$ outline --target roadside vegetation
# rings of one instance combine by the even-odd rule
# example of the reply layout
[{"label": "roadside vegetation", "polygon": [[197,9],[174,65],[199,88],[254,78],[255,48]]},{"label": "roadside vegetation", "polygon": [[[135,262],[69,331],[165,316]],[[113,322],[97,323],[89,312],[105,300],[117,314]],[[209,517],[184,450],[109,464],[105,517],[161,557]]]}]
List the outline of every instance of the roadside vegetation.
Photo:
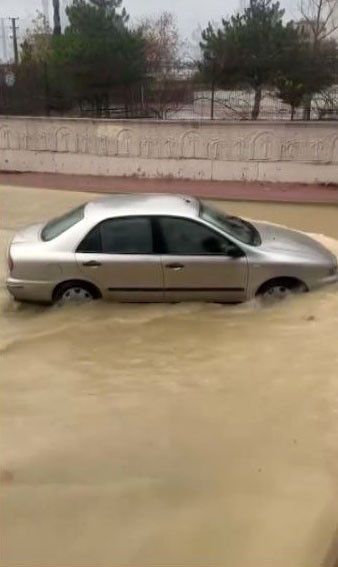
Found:
[{"label": "roadside vegetation", "polygon": [[[338,118],[335,96],[338,92],[338,0],[300,0],[298,21],[287,21],[280,3],[272,0],[251,0],[245,3],[242,10],[200,31],[194,46],[180,39],[178,23],[172,13],[166,12],[136,22],[131,20],[120,0],[74,0],[66,10],[68,24],[62,31],[60,21],[60,9],[58,0],[53,0],[53,26],[38,12],[20,47],[18,66],[14,66],[15,84],[1,88],[1,112],[9,114],[50,114],[112,118],[131,117],[166,119],[196,103],[198,93],[210,102],[210,119],[215,117],[215,104],[222,105],[220,93],[238,93],[237,98],[249,95],[250,107],[241,117],[255,120],[261,117],[262,100],[266,92],[274,99],[280,101],[289,108],[291,120],[300,116],[306,120],[312,119],[313,102],[320,98],[325,111],[315,117]],[[1,65],[0,72],[4,77],[9,65]],[[231,98],[222,96],[225,106]]]}]

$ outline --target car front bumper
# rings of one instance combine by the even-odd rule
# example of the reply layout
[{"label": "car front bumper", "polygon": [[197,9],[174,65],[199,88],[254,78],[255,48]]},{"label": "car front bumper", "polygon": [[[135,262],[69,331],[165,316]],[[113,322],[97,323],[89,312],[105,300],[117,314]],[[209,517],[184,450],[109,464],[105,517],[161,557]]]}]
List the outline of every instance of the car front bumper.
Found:
[{"label": "car front bumper", "polygon": [[53,283],[44,281],[33,281],[19,280],[12,278],[8,278],[6,282],[6,286],[8,291],[16,300],[20,301],[39,302],[46,303],[50,303],[52,300],[54,285]]},{"label": "car front bumper", "polygon": [[333,285],[338,283],[338,271],[334,274],[330,275],[315,282],[315,284],[310,288],[314,290],[319,289],[326,286]]}]

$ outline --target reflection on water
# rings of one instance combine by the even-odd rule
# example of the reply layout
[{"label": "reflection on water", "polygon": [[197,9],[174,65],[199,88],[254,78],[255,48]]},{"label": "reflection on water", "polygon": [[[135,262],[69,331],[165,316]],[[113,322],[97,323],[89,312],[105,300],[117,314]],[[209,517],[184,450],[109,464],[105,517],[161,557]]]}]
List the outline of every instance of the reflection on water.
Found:
[{"label": "reflection on water", "polygon": [[[262,310],[257,302],[239,306],[199,305],[109,305],[102,303],[58,309],[14,305],[2,289],[0,303],[3,322],[1,340],[3,356],[2,400],[3,564],[7,566],[90,565],[215,565],[234,567],[246,565],[322,565],[338,523],[336,508],[338,463],[337,446],[338,288],[331,288]],[[83,200],[83,196],[15,189],[5,193],[6,214],[1,240],[4,247],[17,225],[56,213]],[[324,241],[338,255],[338,242],[330,238]],[[314,229],[324,234],[326,219],[322,217],[323,229]],[[287,214],[281,222],[288,224]]]}]

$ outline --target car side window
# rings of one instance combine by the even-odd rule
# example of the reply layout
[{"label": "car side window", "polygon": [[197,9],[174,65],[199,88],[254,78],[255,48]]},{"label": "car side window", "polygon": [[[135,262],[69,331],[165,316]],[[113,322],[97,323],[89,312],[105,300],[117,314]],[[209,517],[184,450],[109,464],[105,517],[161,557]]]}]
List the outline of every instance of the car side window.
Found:
[{"label": "car side window", "polygon": [[196,222],[174,217],[162,217],[160,220],[160,226],[164,241],[166,254],[189,255],[209,255],[216,254],[227,255],[227,251],[234,248],[234,244],[225,237],[222,236],[201,224]]},{"label": "car side window", "polygon": [[91,230],[78,247],[78,252],[86,253],[121,254],[153,254],[153,248],[152,229],[150,219],[143,217],[128,217],[130,218],[110,219],[101,223]]},{"label": "car side window", "polygon": [[87,253],[102,253],[101,238],[100,225],[98,225],[90,231],[82,241],[78,247],[76,252]]}]

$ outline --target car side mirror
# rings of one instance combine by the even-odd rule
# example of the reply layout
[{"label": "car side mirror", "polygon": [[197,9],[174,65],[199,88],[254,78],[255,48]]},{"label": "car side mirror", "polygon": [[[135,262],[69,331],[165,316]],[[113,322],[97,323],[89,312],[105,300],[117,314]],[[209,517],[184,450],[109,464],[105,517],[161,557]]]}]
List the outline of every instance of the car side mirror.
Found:
[{"label": "car side mirror", "polygon": [[203,240],[203,246],[206,252],[213,254],[220,254],[224,253],[220,240],[215,237],[211,236]]},{"label": "car side mirror", "polygon": [[234,258],[240,258],[246,255],[244,253],[239,247],[235,246],[237,245],[232,244],[230,244],[227,249],[227,255]]},{"label": "car side mirror", "polygon": [[224,240],[224,241],[216,237],[211,236],[211,237],[206,238],[203,242],[204,247],[205,251],[211,254],[221,254],[235,258],[239,258],[245,255],[241,249],[234,244],[228,242]]}]

